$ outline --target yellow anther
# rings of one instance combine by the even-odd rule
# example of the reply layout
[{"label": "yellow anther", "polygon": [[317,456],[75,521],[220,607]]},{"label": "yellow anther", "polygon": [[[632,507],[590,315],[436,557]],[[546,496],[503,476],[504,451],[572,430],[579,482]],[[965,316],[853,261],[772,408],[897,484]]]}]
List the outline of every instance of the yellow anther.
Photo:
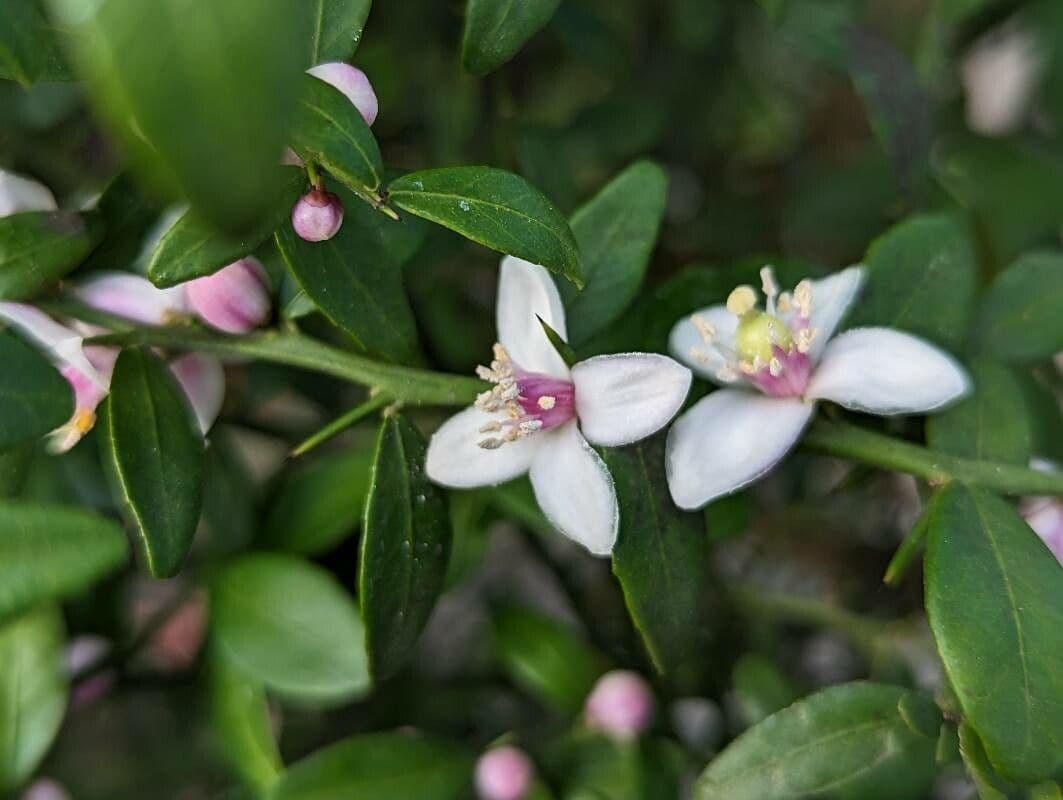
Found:
[{"label": "yellow anther", "polygon": [[740,317],[752,310],[756,306],[757,298],[756,293],[752,287],[746,286],[739,286],[732,291],[727,300],[726,304],[728,311],[736,316]]},{"label": "yellow anther", "polygon": [[712,344],[715,338],[717,332],[715,326],[699,314],[694,314],[691,319],[700,337],[705,344]]},{"label": "yellow anther", "polygon": [[87,434],[94,426],[96,422],[96,416],[93,411],[85,409],[80,409],[75,413],[71,423],[72,427],[82,435]]},{"label": "yellow anther", "polygon": [[807,279],[802,281],[795,287],[794,294],[794,303],[798,309],[801,316],[807,318],[810,316],[813,298],[812,287],[811,282]]},{"label": "yellow anther", "polygon": [[778,286],[775,280],[773,269],[771,266],[765,266],[760,271],[760,275],[762,283],[762,291],[768,297],[775,297],[779,292]]},{"label": "yellow anther", "polygon": [[538,399],[537,404],[541,410],[550,410],[554,408],[556,404],[556,397],[545,395]]}]

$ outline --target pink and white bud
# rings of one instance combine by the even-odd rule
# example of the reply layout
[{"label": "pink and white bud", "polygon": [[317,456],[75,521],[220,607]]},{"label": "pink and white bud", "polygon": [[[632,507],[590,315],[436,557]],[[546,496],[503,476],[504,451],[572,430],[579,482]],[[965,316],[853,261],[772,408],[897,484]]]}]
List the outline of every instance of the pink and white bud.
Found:
[{"label": "pink and white bud", "polygon": [[258,328],[269,320],[272,310],[272,302],[269,279],[260,262],[252,257],[246,257],[223,268],[214,274],[190,281],[182,285],[186,293],[190,309],[208,325],[228,333],[243,334]]},{"label": "pink and white bud", "polygon": [[225,378],[224,369],[218,359],[199,353],[188,353],[172,361],[169,368],[186,394],[201,431],[205,435],[213,425],[217,418],[223,405],[225,390]]},{"label": "pink and white bud", "polygon": [[[77,297],[92,308],[133,321],[156,326],[169,324],[188,314],[184,288],[159,289],[147,279],[139,275],[119,272],[102,272],[91,277],[74,290]],[[92,333],[101,332],[94,329]]]},{"label": "pink and white bud", "polygon": [[292,214],[292,224],[297,235],[306,241],[317,242],[329,240],[340,230],[344,216],[344,210],[342,202],[338,196],[329,192],[315,189],[303,196],[294,206]]},{"label": "pink and white bud", "polygon": [[20,800],[71,800],[71,796],[60,783],[48,778],[40,778],[26,788],[20,798]]},{"label": "pink and white bud", "polygon": [[654,715],[655,703],[651,689],[645,680],[635,672],[618,670],[608,673],[600,678],[586,701],[584,712],[587,724],[613,738],[623,740],[636,738],[648,728]]},{"label": "pink and white bud", "polygon": [[369,79],[362,70],[342,62],[329,62],[315,66],[306,72],[330,84],[344,94],[359,111],[367,124],[371,126],[378,115],[378,100]]},{"label": "pink and white bud", "polygon": [[1030,497],[1024,499],[1020,504],[1019,509],[1028,524],[1044,542],[1063,566],[1063,501],[1055,497]]},{"label": "pink and white bud", "polygon": [[[111,643],[103,637],[92,635],[76,636],[69,644],[65,654],[66,669],[71,679],[80,672],[100,662],[112,649]],[[76,710],[92,704],[107,694],[114,685],[116,677],[113,670],[103,670],[77,683],[72,689],[70,701],[71,708]]]},{"label": "pink and white bud", "polygon": [[47,187],[38,182],[11,172],[0,170],[0,218],[19,213],[35,211],[54,211],[58,207],[53,194]]},{"label": "pink and white bud", "polygon": [[487,751],[479,758],[475,770],[475,784],[480,800],[522,800],[530,791],[535,774],[534,766],[526,754],[518,748],[510,746],[502,746]]}]

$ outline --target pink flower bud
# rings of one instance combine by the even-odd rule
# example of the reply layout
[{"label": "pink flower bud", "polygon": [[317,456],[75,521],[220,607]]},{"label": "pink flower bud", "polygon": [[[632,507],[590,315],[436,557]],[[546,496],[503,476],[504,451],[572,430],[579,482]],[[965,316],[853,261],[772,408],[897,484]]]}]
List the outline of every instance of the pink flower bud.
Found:
[{"label": "pink flower bud", "polygon": [[616,739],[634,739],[647,729],[653,717],[655,702],[650,687],[639,674],[629,671],[612,671],[600,678],[586,701],[585,714],[588,725]]},{"label": "pink flower bud", "polygon": [[222,408],[225,392],[225,370],[217,359],[205,354],[192,352],[184,355],[174,360],[170,365],[171,371],[186,394],[202,433],[206,434],[215,422]]},{"label": "pink flower bud", "polygon": [[21,800],[70,800],[70,795],[60,783],[48,778],[40,778],[26,788],[21,796]]},{"label": "pink flower bud", "polygon": [[1063,566],[1063,502],[1057,497],[1025,497],[1019,505],[1019,511],[1029,525],[1044,542]]},{"label": "pink flower bud", "polygon": [[503,746],[486,751],[478,760],[475,771],[475,784],[480,800],[522,800],[530,790],[535,772],[532,762],[520,749],[510,746]]},{"label": "pink flower bud", "polygon": [[371,126],[378,115],[378,101],[369,79],[363,71],[343,62],[330,62],[318,65],[308,70],[308,73],[330,84],[344,94],[359,111],[367,124]]},{"label": "pink flower bud", "polygon": [[341,227],[344,215],[344,209],[340,198],[334,194],[321,190],[312,190],[298,201],[292,212],[292,226],[299,237],[307,241],[316,242],[325,241],[334,237]]},{"label": "pink flower bud", "polygon": [[271,296],[268,278],[260,262],[251,256],[230,264],[214,274],[187,282],[184,286],[191,310],[205,322],[215,328],[229,333],[238,334],[248,333],[266,322],[271,315]]}]

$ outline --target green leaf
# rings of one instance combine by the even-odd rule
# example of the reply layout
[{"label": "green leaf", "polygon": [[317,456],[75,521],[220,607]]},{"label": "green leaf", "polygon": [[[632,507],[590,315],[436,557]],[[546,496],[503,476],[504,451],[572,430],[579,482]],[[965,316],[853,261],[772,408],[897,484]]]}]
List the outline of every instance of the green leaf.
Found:
[{"label": "green leaf", "polygon": [[93,215],[82,216],[69,211],[19,213],[0,219],[0,300],[18,300],[30,298],[53,286],[85,259],[102,235],[102,227]]},{"label": "green leaf", "polygon": [[959,404],[928,418],[926,423],[927,443],[934,449],[966,458],[1022,465],[1029,463],[1031,452],[1031,427],[1023,388],[1012,371],[999,363],[983,359],[969,365],[975,387],[974,393]]},{"label": "green leaf", "polygon": [[299,558],[276,554],[254,554],[240,558],[219,571],[211,583],[211,604],[214,635],[225,656],[251,679],[288,698],[322,704],[338,704],[364,695],[370,687],[362,624],[353,601],[330,573]]},{"label": "green leaf", "polygon": [[283,771],[283,763],[273,734],[266,695],[261,685],[247,678],[222,654],[214,652],[210,668],[211,708],[214,731],[218,736],[231,764],[249,786],[260,792],[266,792]]},{"label": "green leaf", "polygon": [[356,797],[368,800],[460,800],[470,796],[474,760],[466,751],[448,743],[417,734],[374,733],[349,738],[321,750],[291,766],[270,796],[270,800],[337,800]]},{"label": "green leaf", "polygon": [[620,583],[630,615],[657,670],[682,684],[697,680],[706,643],[699,633],[703,598],[707,582],[708,544],[702,515],[682,513],[672,503],[663,473],[665,437],[661,435],[624,449],[605,449],[603,455],[615,483],[620,515],[619,533],[612,560],[613,571]]},{"label": "green leaf", "polygon": [[169,287],[200,277],[212,274],[223,267],[252,253],[290,218],[293,207],[306,187],[306,179],[304,170],[290,167],[278,167],[273,169],[278,175],[278,189],[262,215],[244,235],[233,236],[218,233],[203,217],[192,210],[186,212],[163,234],[151,254],[147,268],[148,276],[157,287]]},{"label": "green leaf", "polygon": [[958,728],[960,753],[969,775],[978,788],[978,795],[981,800],[1006,800],[1012,788],[996,775],[988,761],[984,748],[975,731],[966,721],[962,721]]},{"label": "green leaf", "polygon": [[573,715],[579,712],[595,681],[603,671],[600,659],[570,628],[556,621],[527,610],[512,608],[500,611],[495,618],[495,653],[503,669],[517,685],[547,705],[564,714]]},{"label": "green leaf", "polygon": [[925,796],[935,775],[936,729],[931,737],[911,729],[898,709],[902,701],[919,705],[927,716],[937,713],[930,700],[898,687],[866,683],[851,683],[823,690],[770,716],[734,740],[703,772],[694,791],[696,800],[789,800],[796,797],[826,796],[856,800],[916,800]]},{"label": "green leaf", "polygon": [[772,660],[755,653],[747,653],[736,662],[733,671],[734,694],[746,725],[755,725],[771,715],[787,707],[797,699],[794,688]]},{"label": "green leaf", "polygon": [[396,180],[389,187],[390,200],[400,208],[448,228],[484,246],[543,266],[566,277],[578,287],[584,285],[578,246],[569,226],[561,214],[539,191],[515,174],[489,167],[452,167],[411,173]]},{"label": "green leaf", "polygon": [[360,524],[369,487],[372,454],[365,450],[355,450],[325,457],[300,466],[288,473],[274,494],[264,525],[261,542],[266,546],[304,555],[318,555],[332,549]]},{"label": "green leaf", "polygon": [[910,217],[873,242],[865,257],[868,273],[867,284],[854,306],[851,327],[877,325],[902,329],[949,348],[957,348],[965,337],[973,303],[976,278],[976,261],[967,227],[955,217],[945,214]]},{"label": "green leaf", "polygon": [[88,81],[97,107],[124,142],[140,172],[166,191],[185,196],[212,226],[235,232],[253,227],[273,196],[274,167],[282,151],[297,104],[301,75],[309,60],[311,11],[305,4],[279,0],[160,0],[148,4],[137,0],[50,0],[58,18],[72,27],[81,73]]},{"label": "green leaf", "polygon": [[163,361],[149,352],[132,349],[120,353],[113,375],[110,394],[103,411],[105,445],[114,468],[114,476],[133,522],[140,536],[148,569],[154,577],[170,577],[179,571],[191,545],[200,516],[203,466],[203,439],[182,390]]},{"label": "green leaf", "polygon": [[429,481],[425,473],[426,444],[420,432],[402,416],[396,414],[385,417],[380,429],[367,502],[359,566],[359,593],[371,674],[377,682],[395,673],[411,654],[443,587],[452,543],[446,496]]},{"label": "green leaf", "polygon": [[311,75],[306,75],[301,85],[302,94],[291,136],[291,146],[303,160],[317,162],[352,191],[364,197],[376,191],[382,184],[383,166],[380,150],[372,133],[361,113],[342,92],[324,81]]},{"label": "green leaf", "polygon": [[396,238],[407,235],[396,222],[390,221],[341,188],[338,193],[346,209],[343,225],[334,237],[324,242],[307,242],[297,235],[289,221],[275,234],[278,248],[303,291],[330,320],[348,334],[361,349],[372,355],[396,362],[419,362],[420,358],[415,322],[403,284],[403,278],[398,255],[390,246]]},{"label": "green leaf", "polygon": [[462,42],[462,63],[469,72],[478,75],[485,75],[511,60],[526,42],[549,22],[560,4],[560,0],[468,0]]},{"label": "green leaf", "polygon": [[578,346],[616,320],[636,296],[645,275],[656,240],[665,208],[667,177],[664,171],[653,162],[639,161],[624,170],[572,216],[571,227],[579,247],[585,284],[582,292],[567,284],[559,286],[566,307],[570,342]]},{"label": "green leaf", "polygon": [[556,330],[540,317],[536,315],[542,329],[553,348],[562,359],[567,366],[572,367],[580,360],[574,350]]},{"label": "green leaf", "polygon": [[74,397],[70,385],[42,355],[9,333],[0,332],[0,361],[3,365],[3,377],[0,381],[0,452],[21,444],[33,441],[66,423],[74,413]]},{"label": "green leaf", "polygon": [[314,26],[311,65],[337,61],[349,61],[353,56],[360,42],[363,30],[371,8],[372,0],[314,0]]},{"label": "green leaf", "polygon": [[559,796],[569,800],[672,800],[683,796],[679,786],[679,772],[687,772],[686,758],[676,752],[680,749],[670,741],[645,738],[637,743],[613,740],[596,732],[579,729],[548,742],[541,758],[543,769],[553,784],[561,789]]},{"label": "green leaf", "polygon": [[83,511],[53,506],[41,506],[9,501],[0,506],[0,620],[22,611],[43,600],[58,599],[81,592],[125,563],[128,555],[128,543],[122,529],[112,521]]},{"label": "green leaf", "polygon": [[108,184],[96,205],[106,235],[79,269],[79,273],[97,270],[123,270],[132,268],[136,263],[143,249],[145,236],[160,215],[155,203],[146,197],[129,173],[121,173]]},{"label": "green leaf", "polygon": [[994,766],[1006,778],[1031,783],[1051,777],[1063,764],[1063,674],[1057,666],[1063,648],[1063,572],[1053,555],[1010,505],[989,492],[950,483],[933,500],[925,567],[927,613],[945,669],[970,724],[977,731]]},{"label": "green leaf", "polygon": [[1050,357],[1063,349],[1063,314],[1058,313],[1063,301],[1063,253],[1046,251],[1025,254],[995,279],[983,299],[977,324],[976,341],[985,352],[1009,361],[1028,361]]},{"label": "green leaf", "polygon": [[6,0],[0,6],[0,79],[14,80],[25,86],[41,81],[70,80],[70,73],[62,54],[58,30],[51,25],[42,10],[38,0]]},{"label": "green leaf", "polygon": [[60,727],[66,707],[67,690],[63,653],[65,639],[61,614],[56,607],[45,606],[0,626],[0,709],[0,793],[16,795],[15,790],[29,778],[45,755]]}]

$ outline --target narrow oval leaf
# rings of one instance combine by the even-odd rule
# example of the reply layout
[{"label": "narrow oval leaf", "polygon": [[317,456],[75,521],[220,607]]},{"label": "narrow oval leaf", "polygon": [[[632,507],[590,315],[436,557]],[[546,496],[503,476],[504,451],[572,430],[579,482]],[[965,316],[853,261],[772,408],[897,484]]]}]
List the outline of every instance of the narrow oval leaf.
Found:
[{"label": "narrow oval leaf", "polygon": [[443,587],[452,543],[452,535],[445,495],[430,482],[425,473],[426,444],[420,432],[400,414],[385,417],[380,429],[366,508],[359,569],[359,594],[372,676],[378,681],[396,672],[411,654]]},{"label": "narrow oval leaf", "polygon": [[270,800],[325,800],[329,798],[364,798],[368,800],[459,800],[470,796],[474,761],[470,754],[449,743],[416,734],[375,733],[350,738],[325,748],[291,766],[270,796]]},{"label": "narrow oval leaf", "polygon": [[0,300],[17,300],[30,298],[53,286],[85,259],[102,236],[102,227],[94,215],[83,216],[69,211],[19,213],[0,219]]},{"label": "narrow oval leaf", "polygon": [[570,342],[577,347],[616,319],[635,298],[646,272],[664,213],[668,177],[660,167],[650,161],[640,161],[629,167],[609,183],[591,200],[571,217],[571,227],[579,247],[585,285],[581,292],[566,283],[559,287],[566,307]]},{"label": "narrow oval leaf", "polygon": [[976,338],[982,349],[988,353],[1007,360],[1026,361],[1049,357],[1063,350],[1063,285],[1063,253],[1037,252],[1024,255],[996,278],[983,299],[978,320]]},{"label": "narrow oval leaf", "polygon": [[63,653],[65,638],[61,614],[56,607],[44,606],[0,626],[0,722],[0,793],[14,795],[17,788],[30,777],[46,753],[59,729],[66,708],[67,690]]},{"label": "narrow oval leaf", "polygon": [[930,700],[901,688],[867,683],[852,683],[826,689],[786,708],[744,732],[710,763],[699,779],[695,789],[696,800],[788,800],[792,798],[828,796],[856,800],[915,800],[924,797],[934,779],[937,734],[926,736],[910,728],[898,708],[902,700],[922,706],[921,713],[938,714]]},{"label": "narrow oval leaf", "polygon": [[314,29],[311,65],[337,61],[349,61],[353,56],[360,42],[363,29],[371,8],[371,0],[313,0],[314,10]]},{"label": "narrow oval leaf", "polygon": [[469,239],[490,248],[543,266],[566,277],[579,287],[583,282],[578,245],[566,220],[546,197],[521,177],[506,171],[488,167],[455,167],[435,169],[408,174],[394,181],[389,188],[390,200],[400,208],[453,230]]},{"label": "narrow oval leaf", "polygon": [[389,246],[394,237],[404,237],[406,232],[342,188],[338,193],[346,209],[343,225],[335,237],[323,242],[307,242],[297,235],[289,221],[277,232],[276,239],[279,250],[302,289],[315,305],[335,324],[348,334],[363,351],[390,361],[412,363],[420,360],[415,322],[403,284],[401,265]]},{"label": "narrow oval leaf", "polygon": [[950,483],[933,499],[925,568],[927,613],[944,666],[970,724],[977,732],[993,765],[1003,777],[1028,784],[1049,778],[1063,766],[1063,675],[1059,668],[1059,655],[1063,650],[1063,571],[1053,555],[1010,505],[989,492]]},{"label": "narrow oval leaf", "polygon": [[301,84],[302,94],[290,139],[291,146],[303,160],[317,162],[333,176],[354,192],[363,195],[377,191],[382,182],[383,166],[380,151],[372,132],[359,111],[343,93],[326,82],[307,74]]},{"label": "narrow oval leaf", "polygon": [[120,527],[111,520],[79,510],[6,501],[0,508],[0,620],[22,611],[43,600],[57,599],[81,592],[125,563],[128,555],[127,539]]},{"label": "narrow oval leaf", "polygon": [[23,443],[34,441],[67,422],[74,412],[74,399],[71,387],[46,358],[11,334],[0,332],[0,361],[3,365],[3,376],[0,380],[0,452]]},{"label": "narrow oval leaf", "polygon": [[210,670],[211,708],[214,729],[232,765],[248,785],[260,792],[266,792],[283,770],[283,763],[273,734],[266,695],[261,685],[247,678],[221,653],[213,652]]},{"label": "narrow oval leaf", "polygon": [[0,79],[14,80],[25,86],[41,81],[58,81],[70,79],[70,74],[63,55],[58,30],[49,23],[38,0],[5,0],[0,6]]},{"label": "narrow oval leaf", "polygon": [[240,558],[220,571],[211,582],[211,605],[214,636],[226,655],[243,673],[285,697],[322,704],[341,703],[364,694],[370,688],[362,624],[353,601],[330,573],[296,557],[271,554],[256,554]]},{"label": "narrow oval leaf", "polygon": [[168,368],[159,358],[146,351],[131,349],[122,351],[116,363],[109,398],[104,407],[104,444],[110,456],[117,484],[141,540],[146,565],[154,577],[170,577],[178,572],[191,545],[199,519],[202,495],[203,439],[182,391]]},{"label": "narrow oval leaf", "polygon": [[957,348],[965,337],[971,313],[976,282],[976,260],[967,226],[954,216],[942,214],[910,217],[873,242],[865,257],[868,273],[867,283],[853,310],[851,326],[876,325],[898,328],[916,334],[948,348]]},{"label": "narrow oval leaf", "polygon": [[514,57],[524,44],[550,21],[560,4],[560,0],[524,0],[515,3],[510,0],[468,0],[462,44],[462,62],[466,69],[476,75],[484,75],[496,69]]}]

